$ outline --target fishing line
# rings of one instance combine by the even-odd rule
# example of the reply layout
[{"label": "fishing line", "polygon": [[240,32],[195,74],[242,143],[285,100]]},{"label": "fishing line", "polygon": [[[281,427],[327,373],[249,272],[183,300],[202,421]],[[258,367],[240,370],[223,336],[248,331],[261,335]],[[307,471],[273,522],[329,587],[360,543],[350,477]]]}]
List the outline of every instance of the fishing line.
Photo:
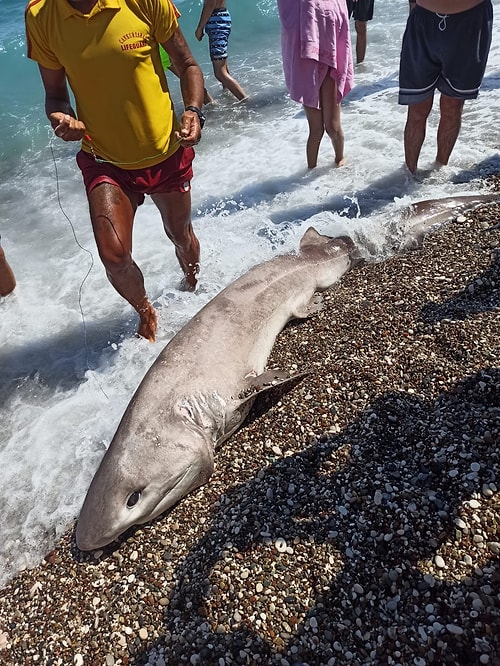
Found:
[{"label": "fishing line", "polygon": [[[60,188],[57,164],[52,143],[53,138],[51,135],[49,144],[54,166],[56,181],[56,194],[59,207],[62,213],[70,225],[74,239],[78,247],[89,255],[91,261],[90,266],[79,287],[78,294],[78,303],[83,325],[83,332],[86,357],[86,364],[89,371],[94,372],[90,364],[86,322],[82,304],[82,295],[83,287],[94,266],[94,258],[92,252],[86,248],[79,242],[73,223],[63,207],[60,196]],[[94,373],[94,377],[101,391],[109,401],[109,398]]]}]

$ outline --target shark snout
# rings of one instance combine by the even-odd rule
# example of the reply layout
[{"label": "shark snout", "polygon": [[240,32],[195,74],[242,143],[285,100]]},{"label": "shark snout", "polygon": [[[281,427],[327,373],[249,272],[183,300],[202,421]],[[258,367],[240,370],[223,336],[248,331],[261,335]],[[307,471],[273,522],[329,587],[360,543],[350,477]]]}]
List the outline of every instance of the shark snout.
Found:
[{"label": "shark snout", "polygon": [[[206,483],[213,472],[213,461],[208,462],[204,456],[196,456],[182,464],[177,463],[170,474],[165,474],[165,470],[154,468],[149,480],[145,482],[144,473],[140,475],[141,481],[134,480],[133,476],[125,480],[119,475],[113,478],[112,471],[104,467],[102,475],[100,469],[93,480],[83,504],[76,528],[76,544],[81,551],[89,551],[101,548],[113,542],[124,532],[132,526],[149,522],[174,506],[179,500],[198,487]],[[104,483],[100,483],[103,476]]]}]

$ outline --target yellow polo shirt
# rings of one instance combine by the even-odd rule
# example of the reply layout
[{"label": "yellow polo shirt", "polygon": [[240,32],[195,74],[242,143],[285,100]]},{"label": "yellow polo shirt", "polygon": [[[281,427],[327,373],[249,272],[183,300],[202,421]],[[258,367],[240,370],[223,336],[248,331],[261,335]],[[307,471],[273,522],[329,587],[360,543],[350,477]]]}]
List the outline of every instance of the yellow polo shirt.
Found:
[{"label": "yellow polo shirt", "polygon": [[90,14],[85,15],[76,10],[65,0],[32,0],[26,8],[26,27],[29,57],[48,69],[64,69],[75,99],[78,118],[84,122],[91,140],[82,142],[83,149],[90,153],[93,148],[96,155],[125,169],[143,168],[157,164],[173,154],[179,146],[173,132],[179,128],[159,54],[158,45],[171,38],[178,25],[175,9],[169,0],[98,0]]}]

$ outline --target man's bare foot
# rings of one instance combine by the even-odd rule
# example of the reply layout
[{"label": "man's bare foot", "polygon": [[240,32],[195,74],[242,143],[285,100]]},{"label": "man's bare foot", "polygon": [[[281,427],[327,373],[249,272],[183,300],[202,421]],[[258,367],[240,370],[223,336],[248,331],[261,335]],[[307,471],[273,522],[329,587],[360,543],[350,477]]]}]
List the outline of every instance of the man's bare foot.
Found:
[{"label": "man's bare foot", "polygon": [[335,160],[335,164],[339,167],[341,167],[345,165],[346,161],[345,157],[343,157],[339,159],[336,158]]},{"label": "man's bare foot", "polygon": [[152,305],[148,302],[146,306],[138,312],[140,319],[140,323],[138,331],[138,335],[145,338],[151,342],[155,342],[155,336],[157,328],[157,315],[155,310]]},{"label": "man's bare foot", "polygon": [[198,281],[197,276],[199,272],[200,268],[199,263],[194,264],[188,263],[189,270],[184,273],[184,276],[179,286],[179,290],[185,291],[194,292],[196,288]]}]

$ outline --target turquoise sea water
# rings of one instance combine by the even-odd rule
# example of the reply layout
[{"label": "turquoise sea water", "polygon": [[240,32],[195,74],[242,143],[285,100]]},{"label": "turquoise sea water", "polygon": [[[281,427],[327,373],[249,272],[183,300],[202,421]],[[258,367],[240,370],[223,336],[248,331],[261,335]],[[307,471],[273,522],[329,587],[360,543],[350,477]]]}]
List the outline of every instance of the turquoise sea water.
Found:
[{"label": "turquoise sea water", "polygon": [[[224,286],[252,265],[277,253],[293,251],[309,224],[330,235],[342,232],[366,240],[383,257],[388,231],[409,202],[477,192],[482,176],[500,168],[500,0],[494,2],[496,28],[481,96],[465,106],[462,131],[449,166],[437,172],[430,169],[435,155],[436,112],[432,114],[416,180],[404,171],[402,136],[406,113],[397,103],[397,74],[401,39],[407,16],[407,3],[376,0],[374,20],[369,23],[367,61],[355,69],[355,87],[343,103],[342,115],[346,142],[346,167],[336,170],[328,141],[323,141],[318,167],[310,173],[305,166],[306,121],[301,107],[289,100],[282,76],[278,17],[275,2],[227,0],[234,21],[229,50],[229,67],[251,97],[247,104],[239,105],[214,80],[205,39],[199,44],[193,36],[202,3],[180,0],[181,26],[206,77],[206,84],[218,103],[206,110],[207,122],[197,153],[193,186],[193,223],[202,245],[202,269],[199,293],[189,295],[177,290],[180,274],[171,244],[165,239],[155,207],[148,200],[138,211],[134,234],[134,257],[144,271],[148,292],[159,310],[158,340],[155,346],[135,338],[136,318],[130,307],[110,288],[96,253],[80,174],[73,159],[78,146],[52,139],[43,110],[43,95],[36,65],[25,58],[24,3],[14,0],[0,0],[0,235],[18,282],[15,292],[0,302],[0,585],[22,567],[35,565],[77,515],[87,486],[133,392],[152,361],[175,332]],[[170,79],[175,104],[181,104],[177,80]]]}]

